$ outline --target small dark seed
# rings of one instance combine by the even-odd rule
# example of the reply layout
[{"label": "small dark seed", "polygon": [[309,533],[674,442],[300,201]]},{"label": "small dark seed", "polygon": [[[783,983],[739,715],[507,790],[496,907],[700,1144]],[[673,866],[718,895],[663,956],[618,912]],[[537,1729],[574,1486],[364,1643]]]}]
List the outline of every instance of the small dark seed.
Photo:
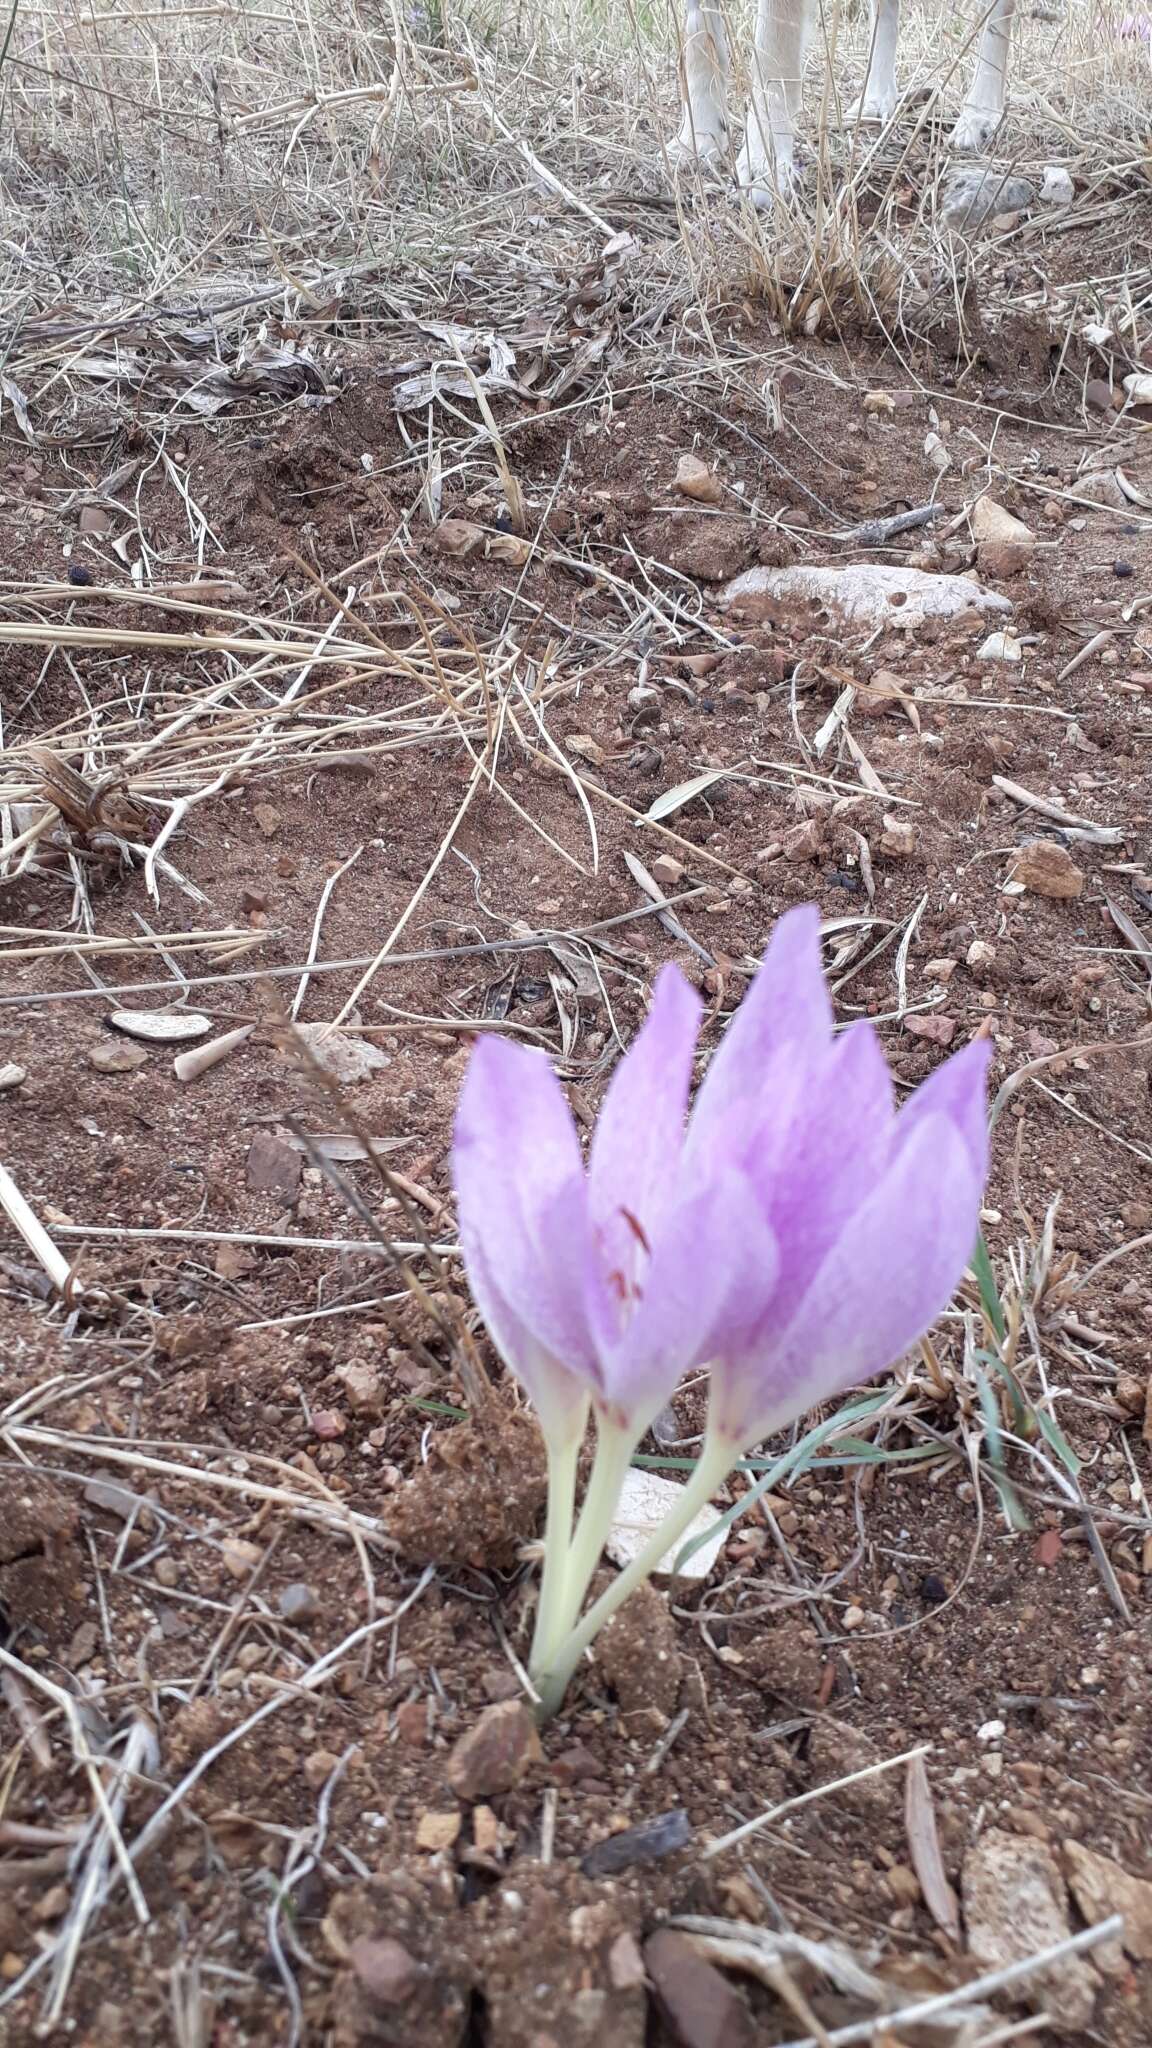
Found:
[{"label": "small dark seed", "polygon": [[91,570],[85,565],[81,563],[71,563],[68,570],[68,582],[75,586],[90,586],[94,580]]},{"label": "small dark seed", "polygon": [[926,1573],[922,1579],[920,1585],[920,1597],[926,1603],[936,1605],[941,1604],[948,1599],[948,1590],[943,1580],[936,1573]]},{"label": "small dark seed", "polygon": [[1130,578],[1134,573],[1133,564],[1123,560],[1115,560],[1112,566],[1113,574],[1119,578]]}]

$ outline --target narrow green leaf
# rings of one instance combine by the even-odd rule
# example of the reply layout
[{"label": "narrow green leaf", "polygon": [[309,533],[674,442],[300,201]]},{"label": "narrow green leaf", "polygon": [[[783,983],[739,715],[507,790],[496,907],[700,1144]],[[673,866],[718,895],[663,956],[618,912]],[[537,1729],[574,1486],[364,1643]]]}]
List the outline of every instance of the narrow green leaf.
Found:
[{"label": "narrow green leaf", "polygon": [[987,1375],[977,1368],[977,1392],[985,1423],[987,1450],[986,1466],[997,1492],[1008,1526],[1018,1531],[1027,1530],[1031,1525],[1026,1511],[1005,1469],[1003,1440],[995,1395]]},{"label": "narrow green leaf", "polygon": [[806,1469],[816,1451],[849,1424],[858,1422],[874,1412],[890,1398],[887,1390],[852,1404],[812,1429],[768,1468],[754,1486],[742,1496],[708,1529],[682,1546],[676,1557],[673,1571],[677,1573],[694,1553],[722,1532],[726,1533],[740,1516],[787,1476],[797,1476]]},{"label": "narrow green leaf", "polygon": [[1007,1334],[1007,1326],[990,1256],[984,1236],[981,1231],[970,1262],[971,1268],[975,1276],[982,1304],[987,1318],[998,1340],[1003,1344]]},{"label": "narrow green leaf", "polygon": [[1081,1461],[1068,1442],[1059,1426],[1050,1413],[1036,1406],[1032,1411],[1041,1432],[1052,1449],[1074,1479],[1081,1470]]}]

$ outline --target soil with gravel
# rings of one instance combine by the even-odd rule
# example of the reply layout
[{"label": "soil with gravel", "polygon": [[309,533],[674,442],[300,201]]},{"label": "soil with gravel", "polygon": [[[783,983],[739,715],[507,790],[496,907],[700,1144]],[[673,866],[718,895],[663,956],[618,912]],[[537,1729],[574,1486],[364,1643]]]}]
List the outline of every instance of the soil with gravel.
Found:
[{"label": "soil with gravel", "polygon": [[[24,1195],[78,1268],[63,1302],[13,1232],[2,1240],[7,1501],[0,1578],[8,1647],[54,1694],[11,1680],[0,1816],[0,2040],[36,2039],[93,1791],[58,1703],[68,1693],[106,1773],[142,1723],[145,1759],[121,1817],[127,1843],[183,1788],[139,1860],[138,1912],[113,1861],[53,2037],[91,2044],[383,2043],[518,2048],[795,2040],[870,2012],[808,1964],[719,1976],[668,1922],[702,1914],[842,1944],[908,2004],[995,1968],[974,1938],[980,1889],[1003,1866],[1002,1925],[1026,1869],[1052,1905],[1051,1941],[1089,1919],[1075,1844],[1152,1884],[1152,1569],[1150,972],[1152,968],[1152,527],[1145,513],[1079,502],[1090,450],[1152,492],[1152,436],[1140,418],[1081,407],[1090,367],[1006,331],[985,361],[917,365],[816,339],[794,350],[775,432],[744,392],[620,390],[577,417],[502,398],[499,419],[543,557],[522,568],[448,552],[428,522],[396,538],[426,476],[390,405],[392,357],[352,357],[336,402],[185,426],[172,448],[248,615],[328,619],[350,580],[366,641],[397,642],[382,591],[411,593],[435,643],[534,673],[556,647],[584,649],[580,686],[547,711],[558,757],[507,733],[499,789],[482,786],[359,1010],[360,1036],[387,1060],[333,1101],[291,1049],[280,1012],[296,987],[257,972],[306,960],[324,884],[361,848],[325,905],[320,959],[373,956],[438,858],[475,768],[458,736],[245,778],[193,811],[166,851],[199,898],[163,881],[163,930],[240,925],[265,939],[235,982],[190,991],[219,1031],[252,1022],[252,1036],[194,1083],[175,1079],[170,1046],[109,1072],[109,997],[66,950],[20,958],[34,934],[67,932],[73,885],[67,861],[8,889],[0,1059],[27,1071],[0,1099],[0,1152]],[[885,1436],[892,1463],[822,1464],[737,1522],[710,1581],[628,1609],[538,1743],[514,1703],[531,1620],[544,1482],[535,1434],[477,1328],[477,1375],[457,1341],[466,1311],[458,1268],[414,1257],[424,1297],[413,1299],[372,1233],[452,1244],[449,1127],[474,1028],[495,1022],[556,1053],[586,1126],[661,962],[674,959],[705,994],[713,1046],[779,913],[802,899],[821,905],[839,1017],[874,1016],[902,1089],[979,1031],[995,1044],[994,1088],[1033,1064],[998,1121],[985,1231],[1014,1327],[1028,1448],[1005,1450],[1014,1522],[989,1467],[986,1416],[953,1318],[916,1368],[916,1422]],[[988,481],[993,498],[1033,531],[1024,560],[988,554],[976,573],[1011,600],[1011,661],[981,658],[989,619],[844,629],[830,612],[778,603],[743,621],[719,602],[725,580],[757,563],[885,561],[965,573],[974,562],[966,508]],[[205,685],[207,659],[128,648],[3,652],[6,745],[44,744],[89,699],[133,705]],[[1152,2034],[1152,1911],[1119,1942],[1002,1996],[1003,2016],[1049,2013],[1035,2039],[1137,2045]],[[58,578],[63,556],[127,583],[108,548],[52,509],[64,466],[4,444],[0,483],[29,580]],[[817,1796],[714,1859],[703,1851],[738,1823],[922,1746],[954,1921],[926,1893],[903,1765]],[[160,929],[141,872],[89,865],[97,930]],[[291,1137],[348,1127],[388,1140],[386,1187],[366,1160],[338,1165],[352,1205]],[[943,516],[871,551],[834,536],[936,494]],[[156,483],[142,515],[160,561],[187,554],[181,499]],[[446,469],[440,513],[500,532],[498,483],[479,506]],[[701,1394],[691,1389],[646,1454],[690,1458]],[[643,621],[649,578],[684,593],[680,646]],[[312,980],[300,1018],[330,1019],[359,978],[351,969]],[[92,965],[106,990],[166,976],[156,952]],[[404,702],[400,681],[341,681],[330,709]],[[720,479],[718,504],[692,503],[674,485],[688,452]],[[656,797],[709,770],[717,778],[657,823],[637,824]],[[745,365],[779,346],[750,310],[732,315]],[[500,1757],[459,1752],[483,1715],[504,1709]],[[629,853],[678,901],[667,929],[624,860]],[[378,1625],[317,1677],[317,1661],[370,1622]],[[154,611],[117,606],[116,628],[149,628]],[[934,431],[951,458],[938,479],[923,450]],[[1075,894],[1036,893],[1053,861]],[[1033,1421],[1050,1413],[1078,1474]]]}]

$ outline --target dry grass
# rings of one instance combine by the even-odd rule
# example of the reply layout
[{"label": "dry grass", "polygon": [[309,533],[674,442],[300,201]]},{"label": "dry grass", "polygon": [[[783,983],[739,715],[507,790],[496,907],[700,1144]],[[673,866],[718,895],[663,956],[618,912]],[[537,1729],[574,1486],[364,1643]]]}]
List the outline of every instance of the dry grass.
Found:
[{"label": "dry grass", "polygon": [[[234,300],[243,327],[281,299],[305,322],[354,276],[359,328],[388,313],[389,285],[404,276],[406,291],[484,241],[528,275],[594,224],[675,229],[661,146],[674,124],[676,23],[668,0],[653,9],[515,7],[365,6],[346,0],[113,8],[79,0],[71,7],[24,5],[13,18],[2,81],[7,274],[0,273],[0,303],[14,335],[50,307],[189,306],[210,286],[213,302]],[[1123,0],[1077,0],[1066,12],[1034,7],[1019,28],[1011,113],[1000,155],[1064,160],[1096,186],[1145,156],[1149,70],[1146,48],[1117,34]],[[904,31],[900,70],[914,114],[901,123],[899,144],[840,135],[839,112],[859,80],[869,33],[862,8],[830,8],[824,35],[836,58],[838,91],[825,88],[816,64],[809,79],[807,131],[829,130],[818,156],[818,206],[828,217],[829,252],[859,243],[855,215],[869,187],[879,187],[880,242],[888,235],[884,200],[909,164],[928,197],[940,166],[938,111],[926,93],[955,106],[970,67],[974,25],[954,11],[913,4]],[[714,259],[696,225],[683,223],[691,283],[706,280]],[[848,169],[849,195],[837,200],[829,173]],[[764,246],[755,225],[745,220],[730,231]]]}]

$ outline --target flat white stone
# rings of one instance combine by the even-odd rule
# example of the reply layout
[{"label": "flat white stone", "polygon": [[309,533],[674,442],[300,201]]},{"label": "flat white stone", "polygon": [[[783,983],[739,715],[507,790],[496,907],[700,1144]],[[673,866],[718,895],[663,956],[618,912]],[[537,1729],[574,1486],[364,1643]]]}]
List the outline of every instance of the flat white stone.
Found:
[{"label": "flat white stone", "polygon": [[306,1023],[295,1025],[296,1034],[306,1043],[318,1065],[342,1084],[357,1084],[390,1064],[390,1056],[366,1038],[347,1034],[325,1023]]},{"label": "flat white stone", "polygon": [[160,1010],[114,1011],[107,1020],[112,1027],[130,1037],[154,1043],[180,1043],[203,1037],[212,1030],[212,1020],[203,1014],[190,1011]]},{"label": "flat white stone", "polygon": [[[627,1473],[616,1517],[605,1547],[612,1561],[624,1568],[640,1554],[661,1522],[679,1502],[684,1490],[681,1485],[647,1469],[631,1467]],[[684,1545],[715,1527],[721,1512],[710,1505],[695,1517],[687,1532],[676,1540],[657,1568],[658,1573],[670,1576],[675,1558]],[[727,1531],[723,1531],[689,1557],[680,1575],[685,1579],[702,1580],[711,1572],[726,1539]]]},{"label": "flat white stone", "polygon": [[849,564],[839,568],[794,566],[780,568],[758,567],[739,575],[724,588],[719,599],[724,607],[736,605],[754,616],[759,605],[766,609],[780,602],[825,606],[849,624],[870,628],[884,625],[906,629],[928,617],[954,617],[970,611],[1012,612],[1012,602],[967,577],[878,564]]}]

